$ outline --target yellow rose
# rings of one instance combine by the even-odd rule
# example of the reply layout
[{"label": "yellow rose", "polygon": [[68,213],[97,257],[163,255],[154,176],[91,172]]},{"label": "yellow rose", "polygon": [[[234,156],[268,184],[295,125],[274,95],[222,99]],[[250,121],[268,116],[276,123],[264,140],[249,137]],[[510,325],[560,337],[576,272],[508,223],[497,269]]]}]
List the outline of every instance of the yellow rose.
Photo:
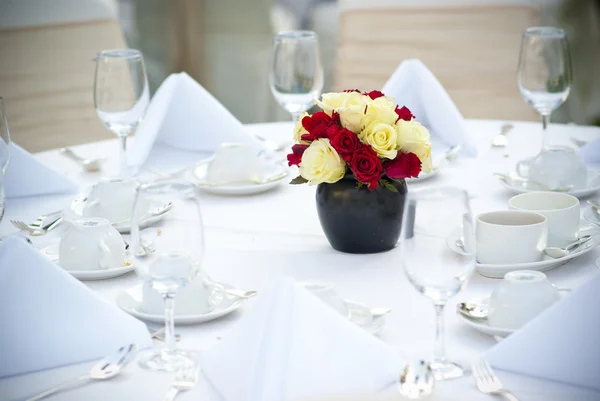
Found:
[{"label": "yellow rose", "polygon": [[396,157],[398,148],[397,141],[397,131],[393,125],[375,122],[369,125],[360,133],[359,138],[363,143],[370,145],[375,152],[382,158],[394,159]]},{"label": "yellow rose", "polygon": [[346,169],[346,164],[344,161],[330,144],[329,139],[323,139],[314,140],[304,152],[299,167],[300,175],[304,178],[309,181],[309,185],[313,185],[321,183],[333,183],[338,181],[345,175]]},{"label": "yellow rose", "polygon": [[362,121],[362,126],[365,127],[375,123],[381,123],[393,126],[398,118],[398,116],[394,110],[394,108],[390,108],[386,103],[376,101],[384,98],[379,98],[374,101],[370,102],[367,106],[365,114]]},{"label": "yellow rose", "polygon": [[364,115],[365,106],[352,106],[348,107],[341,107],[335,110],[340,115],[340,122],[343,128],[345,128],[355,133],[355,134],[359,134],[363,127],[362,123]]},{"label": "yellow rose", "polygon": [[399,120],[396,124],[396,129],[398,134],[397,141],[400,150],[404,152],[411,152],[417,155],[421,161],[422,165],[422,171],[428,173],[432,170],[430,132],[418,122],[414,120],[409,121]]},{"label": "yellow rose", "polygon": [[387,96],[383,96],[370,101],[370,104],[374,104],[394,111],[397,105],[394,98]]},{"label": "yellow rose", "polygon": [[296,124],[294,130],[294,140],[298,143],[304,144],[308,144],[308,142],[301,140],[301,136],[308,133],[308,131],[303,127],[302,123],[302,119],[310,114],[306,113],[308,112],[304,112],[299,118],[296,122]]},{"label": "yellow rose", "polygon": [[338,109],[343,108],[362,108],[363,112],[370,98],[357,92],[334,92],[321,95],[321,100],[316,100],[317,105],[331,117],[334,110],[338,112]]}]

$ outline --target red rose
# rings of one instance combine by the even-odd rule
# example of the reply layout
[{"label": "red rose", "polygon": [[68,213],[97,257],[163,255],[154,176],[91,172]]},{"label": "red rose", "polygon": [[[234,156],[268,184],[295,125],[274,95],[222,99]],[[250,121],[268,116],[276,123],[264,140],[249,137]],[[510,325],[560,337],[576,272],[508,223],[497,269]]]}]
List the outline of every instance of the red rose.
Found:
[{"label": "red rose", "polygon": [[352,157],[353,153],[361,147],[361,144],[358,138],[358,136],[351,131],[347,129],[339,129],[334,137],[329,136],[331,145],[342,158],[345,162],[349,163]]},{"label": "red rose", "polygon": [[359,182],[367,185],[370,190],[375,189],[381,177],[383,170],[382,164],[376,152],[368,145],[363,145],[353,153],[350,163],[350,167],[354,175]]},{"label": "red rose", "polygon": [[330,125],[334,123],[331,117],[324,112],[317,112],[312,115],[304,117],[302,123],[303,127],[308,131],[308,134],[302,135],[301,139],[310,142],[320,138],[327,138],[326,132]]},{"label": "red rose", "polygon": [[290,166],[295,165],[299,165],[301,161],[304,152],[309,146],[310,145],[300,144],[296,144],[292,146],[292,153],[287,155],[288,165]]},{"label": "red rose", "polygon": [[401,108],[397,105],[395,111],[398,116],[398,118],[396,122],[401,119],[406,121],[410,121],[415,117],[411,112],[405,105]]},{"label": "red rose", "polygon": [[327,138],[331,139],[329,140],[331,141],[336,137],[343,128],[340,126],[336,124],[332,124],[327,128],[326,133]]},{"label": "red rose", "polygon": [[417,177],[421,171],[421,162],[417,155],[413,153],[405,153],[399,152],[396,158],[383,163],[383,167],[387,176],[393,179],[402,179],[412,177]]},{"label": "red rose", "polygon": [[380,91],[374,90],[364,94],[368,96],[369,96],[372,100],[374,100],[380,97],[386,96]]}]

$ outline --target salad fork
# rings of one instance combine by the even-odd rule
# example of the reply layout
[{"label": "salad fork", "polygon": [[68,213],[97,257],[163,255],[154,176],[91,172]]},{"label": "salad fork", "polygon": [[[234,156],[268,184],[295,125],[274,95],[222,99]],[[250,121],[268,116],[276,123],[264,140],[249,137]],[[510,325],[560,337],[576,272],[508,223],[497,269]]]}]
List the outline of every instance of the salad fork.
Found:
[{"label": "salad fork", "polygon": [[488,362],[484,359],[480,359],[479,361],[472,364],[473,375],[476,380],[477,386],[480,391],[487,394],[499,395],[510,401],[519,401],[518,398],[508,391],[504,390],[502,384],[492,369]]},{"label": "salad fork", "polygon": [[60,216],[49,223],[44,225],[40,225],[40,223],[35,224],[37,221],[29,225],[21,221],[15,220],[11,220],[11,224],[20,230],[26,231],[32,236],[39,236],[44,235],[48,232],[55,228],[56,226],[62,222],[62,216]]},{"label": "salad fork", "polygon": [[198,378],[197,368],[195,364],[186,364],[177,374],[170,388],[163,399],[163,401],[173,401],[179,392],[182,392],[190,390],[196,385]]}]

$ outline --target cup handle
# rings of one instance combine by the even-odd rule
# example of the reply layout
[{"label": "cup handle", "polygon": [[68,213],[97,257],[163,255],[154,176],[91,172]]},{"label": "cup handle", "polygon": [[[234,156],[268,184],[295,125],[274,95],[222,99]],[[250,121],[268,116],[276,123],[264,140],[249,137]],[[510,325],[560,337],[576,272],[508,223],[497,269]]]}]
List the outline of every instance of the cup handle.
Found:
[{"label": "cup handle", "polygon": [[524,178],[528,178],[529,176],[529,170],[533,159],[525,159],[527,160],[522,160],[517,163],[516,166],[516,171],[518,175]]},{"label": "cup handle", "polygon": [[211,310],[217,306],[222,303],[226,296],[225,289],[223,285],[217,282],[210,279],[205,272],[202,279],[204,284],[210,291],[208,299],[208,303]]},{"label": "cup handle", "polygon": [[100,251],[99,267],[102,269],[107,269],[111,268],[110,263],[112,253],[108,247],[103,240],[100,240],[98,244]]}]

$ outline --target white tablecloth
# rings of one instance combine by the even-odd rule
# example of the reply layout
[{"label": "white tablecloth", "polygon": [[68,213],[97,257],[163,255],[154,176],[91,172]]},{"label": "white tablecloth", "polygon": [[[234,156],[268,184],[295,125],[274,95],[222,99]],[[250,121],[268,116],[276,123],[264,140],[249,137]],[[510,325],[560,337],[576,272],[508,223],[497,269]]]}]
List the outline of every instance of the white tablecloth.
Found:
[{"label": "white tablecloth", "polygon": [[[205,267],[214,278],[242,288],[261,290],[277,277],[285,275],[301,280],[333,282],[342,296],[375,307],[389,307],[394,310],[388,317],[380,338],[405,358],[427,359],[432,354],[434,333],[434,313],[430,301],[415,291],[404,277],[397,250],[375,255],[347,255],[332,250],[321,230],[315,207],[314,187],[283,185],[272,192],[248,197],[224,197],[205,194],[202,199],[207,251]],[[541,124],[517,123],[508,136],[509,146],[504,149],[490,148],[490,139],[504,123],[499,121],[468,121],[468,127],[477,142],[479,153],[478,159],[463,158],[443,167],[437,176],[430,180],[409,185],[409,189],[438,185],[461,186],[471,193],[474,213],[506,208],[512,194],[501,187],[492,176],[492,172],[507,172],[517,161],[535,154],[540,146]],[[91,384],[54,396],[58,400],[160,400],[174,375],[145,372],[132,363],[123,375],[111,381]],[[447,352],[450,358],[467,364],[495,344],[495,340],[461,324],[455,315],[455,304],[460,301],[487,296],[499,281],[475,274],[466,290],[449,302],[446,313]],[[519,377],[500,371],[503,383],[523,400],[599,400],[600,395],[564,385]],[[85,373],[91,364],[83,364],[0,380],[0,400],[22,399],[68,378]],[[229,332],[244,312],[244,308],[219,320],[199,325],[175,328],[182,338],[181,346],[193,349],[208,349]],[[32,220],[42,213],[50,212],[69,203],[69,197],[9,199],[0,229],[0,236],[16,232],[8,223],[9,219]],[[575,288],[598,272],[594,262],[600,255],[600,250],[595,250],[547,273],[551,282],[563,287]],[[490,398],[478,392],[471,376],[439,384],[432,400],[485,400]],[[39,159],[85,185],[92,185],[102,174],[86,174],[56,151],[37,154]],[[139,282],[135,273],[115,279],[85,283],[108,302],[114,303],[117,293]],[[117,145],[114,140],[76,147],[78,152],[86,156],[108,156],[110,160],[103,174],[115,172],[117,165]],[[551,125],[556,142],[569,143],[569,136],[587,141],[600,136],[600,129],[567,125]],[[279,141],[289,140],[292,128],[289,123],[247,125],[249,130]],[[182,401],[216,399],[213,395],[206,395],[209,386],[202,382],[193,390],[180,396]],[[57,241],[59,233],[33,239],[39,248]],[[1,330],[11,330],[3,324]],[[119,330],[117,326],[106,330]]]}]

